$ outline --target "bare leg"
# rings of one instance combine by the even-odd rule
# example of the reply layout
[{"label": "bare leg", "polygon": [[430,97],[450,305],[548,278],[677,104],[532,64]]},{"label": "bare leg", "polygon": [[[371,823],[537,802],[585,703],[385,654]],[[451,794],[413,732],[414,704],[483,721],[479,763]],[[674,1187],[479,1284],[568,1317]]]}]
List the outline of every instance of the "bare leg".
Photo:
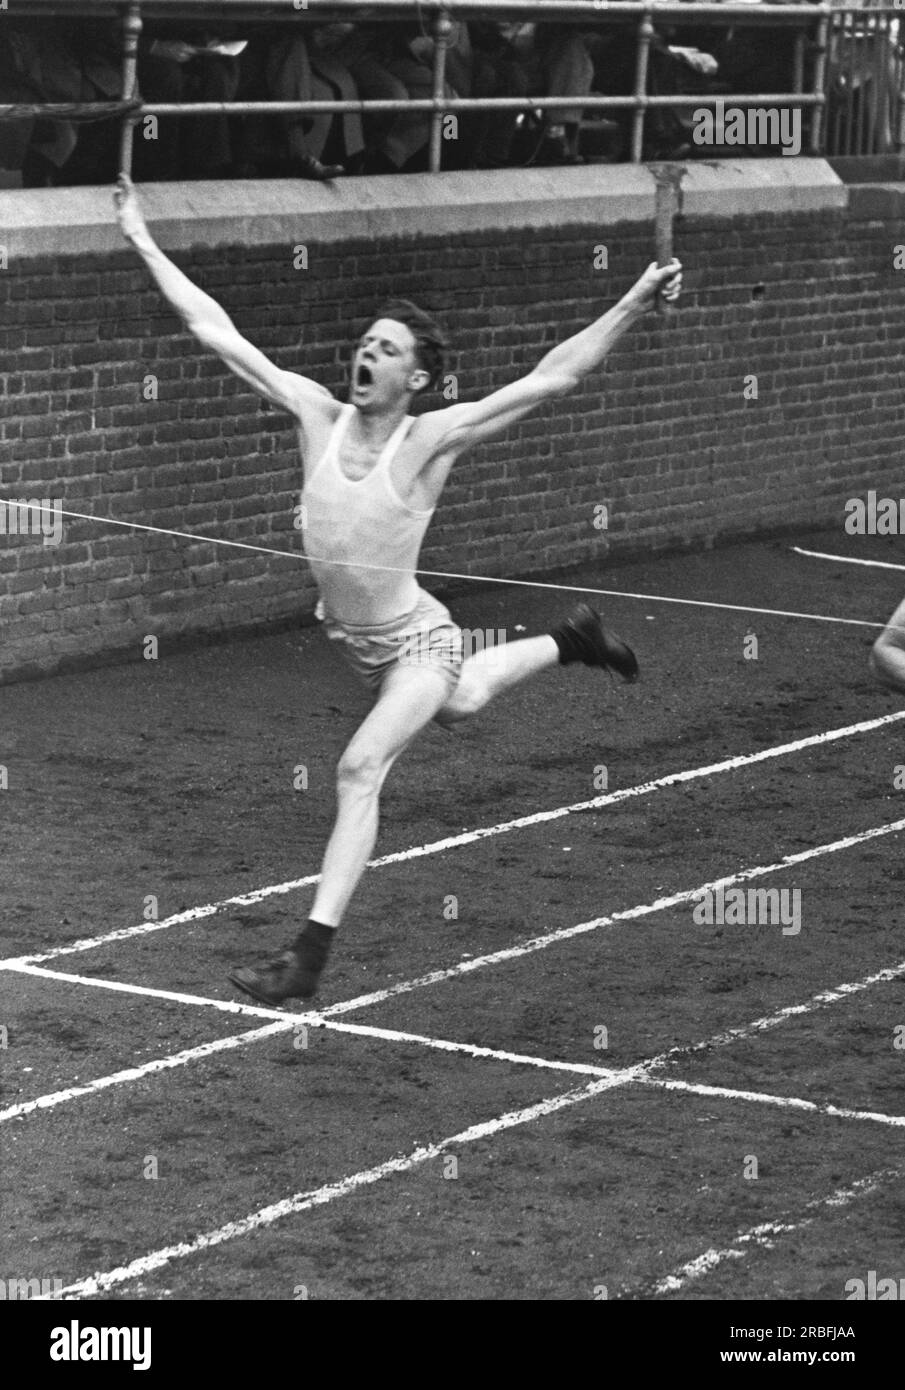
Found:
[{"label": "bare leg", "polygon": [[883,684],[894,689],[905,690],[905,599],[891,617],[884,630],[874,644],[870,659],[870,668],[875,677]]},{"label": "bare leg", "polygon": [[319,923],[334,927],[339,924],[372,852],[377,837],[380,789],[395,760],[435,715],[446,699],[448,687],[445,677],[436,670],[397,666],[387,677],[379,699],[343,753],[337,771],[337,817],[325,852],[318,889],[310,916]]},{"label": "bare leg", "polygon": [[228,976],[241,990],[270,1005],[292,997],[313,998],[335,933],[373,849],[377,833],[380,790],[396,758],[432,718],[448,729],[477,711],[494,696],[542,670],[574,661],[616,670],[627,680],[637,679],[637,661],[629,648],[600,625],[599,616],[585,604],[579,604],[570,617],[551,634],[486,649],[464,661],[460,680],[450,696],[443,671],[400,664],[386,678],[379,700],[346,749],[337,768],[338,813],[323,861],[321,879],[310,918],[291,951],[257,969],[242,966]]},{"label": "bare leg", "polygon": [[449,698],[442,706],[435,717],[443,726],[457,723],[482,709],[491,699],[525,679],[559,663],[559,650],[552,636],[544,635],[489,647],[467,659],[463,665],[460,681]]}]

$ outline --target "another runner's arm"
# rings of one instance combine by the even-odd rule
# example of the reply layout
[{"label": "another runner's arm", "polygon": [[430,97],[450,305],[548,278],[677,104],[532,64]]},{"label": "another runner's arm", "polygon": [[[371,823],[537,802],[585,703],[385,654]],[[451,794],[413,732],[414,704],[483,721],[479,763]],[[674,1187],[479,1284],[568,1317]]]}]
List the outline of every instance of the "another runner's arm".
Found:
[{"label": "another runner's arm", "polygon": [[127,176],[121,176],[115,195],[117,214],[123,234],[143,259],[164,297],[201,344],[217,354],[227,366],[263,397],[303,421],[306,408],[330,402],[334,399],[328,390],[308,378],[280,369],[241,335],[227,314],[214,300],[191,281],[156,245],[145,223],[134,188]]},{"label": "another runner's arm", "polygon": [[902,601],[873,646],[870,659],[870,668],[877,681],[891,689],[905,690],[905,601]]},{"label": "another runner's arm", "polygon": [[538,407],[575,389],[581,380],[600,366],[613,346],[634,323],[656,303],[659,294],[671,302],[681,291],[681,264],[675,260],[663,269],[652,263],[628,293],[610,310],[582,331],[552,349],[528,375],[479,401],[453,406],[426,417],[438,436],[434,452],[456,454],[494,437]]}]

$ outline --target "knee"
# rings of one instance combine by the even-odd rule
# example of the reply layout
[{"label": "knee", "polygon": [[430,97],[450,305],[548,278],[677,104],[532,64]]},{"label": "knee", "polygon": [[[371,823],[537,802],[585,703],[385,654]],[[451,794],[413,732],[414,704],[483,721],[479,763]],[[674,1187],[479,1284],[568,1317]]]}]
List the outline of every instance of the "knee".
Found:
[{"label": "knee", "polygon": [[486,681],[479,675],[469,672],[464,672],[450,698],[435,717],[435,721],[443,727],[449,729],[478,713],[489,700],[489,688]]},{"label": "knee", "polygon": [[378,791],[382,783],[385,772],[382,760],[366,747],[359,747],[353,744],[345,750],[337,766],[337,787],[340,792],[370,793]]}]

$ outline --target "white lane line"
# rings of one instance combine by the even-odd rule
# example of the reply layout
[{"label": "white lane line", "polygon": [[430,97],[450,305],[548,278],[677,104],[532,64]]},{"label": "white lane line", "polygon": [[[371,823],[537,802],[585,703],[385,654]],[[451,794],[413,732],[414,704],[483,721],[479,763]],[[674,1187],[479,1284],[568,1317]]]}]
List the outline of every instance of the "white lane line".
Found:
[{"label": "white lane line", "polygon": [[[446,851],[516,830],[528,828],[573,814],[596,810],[670,787],[731,771],[885,727],[905,719],[905,711],[896,711],[872,719],[767,748],[751,754],[733,756],[720,762],[682,771],[585,801],[521,817],[489,827],[483,827],[423,845],[392,853],[368,862],[368,868],[376,868]],[[27,963],[38,963],[65,955],[83,952],[105,945],[207,918],[232,907],[253,905],[275,895],[283,895],[317,883],[321,875],[317,874],[273,885],[181,912],[155,922],[143,922],[132,927],[117,929],[96,937],[83,938],[47,951],[0,960],[0,969]]]},{"label": "white lane line", "polygon": [[[581,935],[622,922],[633,921],[658,912],[689,903],[705,892],[711,892],[772,873],[781,872],[814,859],[905,830],[905,818],[787,856],[773,863],[740,870],[736,873],[648,903],[548,933],[486,955],[469,959],[445,968],[331,1005],[324,1009],[289,1016],[298,1019],[332,1019],[345,1013],[372,1006],[403,994],[526,955]],[[28,962],[8,960],[0,963],[0,968],[14,972],[159,998],[174,1002],[208,1006],[224,1011],[266,1018],[286,1018],[285,1011],[86,976],[54,971]],[[789,1017],[806,1006],[789,1006]],[[841,986],[852,992],[867,985]],[[729,1041],[737,1035],[731,1029],[726,1035]],[[889,972],[881,972],[877,979],[886,977]],[[773,1026],[768,1019],[762,1026]],[[683,1051],[694,1051],[696,1044]]]},{"label": "white lane line", "polygon": [[[231,1222],[190,1242],[164,1248],[116,1269],[78,1281],[63,1290],[63,1296],[86,1297],[145,1274],[172,1261],[211,1247],[292,1214],[329,1202],[396,1172],[407,1171],[457,1143],[462,1144],[529,1121],[609,1090],[636,1082],[723,1098],[754,1100],[783,1107],[811,1109],[812,1104],[792,1098],[741,1092],[649,1076],[651,1068],[698,1048],[724,1045],[786,1018],[847,997],[868,984],[863,980],[818,993],[807,1004],[781,1010],[770,1019],[762,1018],[744,1028],[724,1032],[707,1041],[687,1047],[677,1046],[658,1056],[620,1070],[609,1071],[586,1064],[557,1062],[411,1034],[356,1025],[324,1023],[333,1029],[401,1041],[422,1043],[433,1048],[564,1071],[603,1072],[582,1091],[565,1093],[518,1112],[512,1112],[410,1154],[406,1159],[395,1159],[310,1193],[294,1195],[237,1222]],[[103,980],[80,979],[36,967],[22,967],[22,972],[154,996],[177,997],[165,992]],[[898,1126],[905,1124],[905,1118],[846,1110],[826,1105],[813,1108],[842,1118],[869,1119]],[[292,1017],[238,1038],[235,1045],[265,1034],[296,1026],[300,1018]],[[905,962],[868,978],[873,981],[891,979],[905,974]],[[734,1255],[730,1252],[706,1252],[699,1274],[705,1272],[714,1253],[720,1260]],[[213,1001],[182,995],[180,999],[221,1007],[228,1001]],[[322,1021],[308,1014],[312,1023]]]},{"label": "white lane line", "polygon": [[[644,1075],[634,1078],[637,1082],[667,1090],[684,1092],[708,1098],[734,1100],[766,1105],[849,1120],[872,1122],[896,1128],[905,1128],[905,1115],[892,1115],[881,1112],[862,1111],[826,1103],[820,1103],[798,1098],[684,1081],[648,1075]],[[705,1045],[712,1047],[721,1045],[719,1039],[714,1039]],[[661,1065],[661,1059],[653,1058],[649,1065]],[[905,974],[905,963],[900,971]]]},{"label": "white lane line", "polygon": [[[289,1015],[263,1009],[259,1011],[279,1020],[264,1027],[210,1042],[72,1087],[0,1110],[0,1123],[98,1092],[119,1084],[127,1084],[154,1074],[205,1059],[213,1054],[251,1044],[298,1028],[302,1025],[389,1042],[420,1045],[435,1050],[541,1069],[598,1077],[610,1077],[620,1074],[618,1069],[586,1063],[560,1061],[402,1031],[358,1024],[331,1022],[315,1014]],[[175,996],[148,988],[48,971],[35,967],[26,967],[22,971],[72,983],[92,984],[136,994],[171,999]],[[224,1001],[181,995],[180,1002],[217,1007]]]},{"label": "white lane line", "polygon": [[[160,1071],[199,1060],[219,1050],[238,1047],[305,1025],[379,1040],[424,1046],[432,1049],[543,1069],[605,1077],[616,1075],[613,1069],[587,1063],[565,1062],[375,1026],[336,1022],[328,1017],[329,1011],[287,1015],[284,1011],[158,989],[95,977],[78,976],[37,966],[15,967],[19,973],[81,985],[277,1020],[273,1025],[206,1044],[87,1083],[13,1106],[0,1113],[0,1122],[14,1118]],[[680,1044],[635,1065],[640,1070],[634,1079],[665,1089],[685,1090],[701,1095],[753,1101],[815,1112],[846,1119],[866,1120],[898,1127],[905,1125],[905,1117],[862,1111],[790,1098],[653,1076],[653,1070],[700,1051],[731,1044],[818,1009],[846,999],[877,984],[905,977],[905,961],[855,981],[822,991],[807,1000],[696,1043]]]},{"label": "white lane line", "polygon": [[451,1149],[488,1138],[497,1133],[540,1119],[603,1093],[618,1083],[624,1073],[616,1073],[613,1078],[596,1079],[584,1087],[547,1098],[521,1110],[512,1111],[475,1125],[429,1145],[420,1146],[405,1156],[392,1159],[311,1191],[299,1193],[263,1208],[237,1221],[230,1222],[200,1235],[193,1240],[164,1247],[107,1272],[98,1272],[64,1287],[61,1293],[37,1297],[81,1298],[100,1294],[137,1277],[146,1276],[172,1262],[215,1247],[235,1238],[269,1226],[282,1218],[325,1205],[378,1182],[388,1176],[411,1171]]},{"label": "white lane line", "polygon": [[[457,1146],[484,1139],[502,1131],[537,1120],[631,1082],[644,1079],[644,1062],[600,1077],[582,1088],[544,1099],[534,1105],[482,1122],[433,1144],[421,1146],[403,1158],[395,1158],[309,1192],[297,1194],[263,1208],[239,1221],[229,1222],[190,1241],[163,1247],[125,1265],[75,1281],[57,1294],[40,1297],[84,1298],[103,1293],[135,1278],[144,1277],[177,1259],[182,1259],[270,1225],[285,1217],[327,1204],[395,1174],[407,1172]],[[741,1235],[727,1251],[709,1251],[657,1285],[656,1292],[672,1292],[689,1279],[702,1276],[727,1258],[739,1258],[750,1243],[769,1246],[776,1236],[802,1227],[816,1219],[816,1215],[792,1224],[767,1223]],[[805,1210],[838,1207],[900,1173],[890,1170],[808,1205]]]},{"label": "white lane line", "polygon": [[323,1011],[324,1017],[332,1017],[375,1004],[422,987],[445,981],[506,960],[512,960],[577,936],[622,922],[633,921],[664,910],[688,904],[704,892],[711,892],[772,873],[781,872],[814,859],[905,829],[905,818],[895,822],[789,855],[771,864],[752,867],[688,890],[684,890],[652,902],[564,928],[481,957],[473,958],[444,969],[330,1006]]},{"label": "white lane line", "polygon": [[[846,1187],[838,1189],[827,1196],[808,1202],[803,1209],[807,1215],[774,1222],[761,1223],[740,1234],[729,1246],[721,1249],[711,1248],[658,1282],[652,1292],[659,1294],[677,1292],[687,1284],[710,1273],[725,1261],[743,1258],[752,1248],[771,1249],[780,1237],[803,1229],[811,1225],[826,1211],[845,1207],[857,1198],[872,1194],[891,1181],[902,1178],[905,1173],[904,1169],[885,1169],[876,1172]],[[630,1294],[621,1292],[620,1297],[642,1296],[633,1290]]]},{"label": "white lane line", "polygon": [[220,1052],[256,1042],[288,1030],[295,1025],[284,1020],[246,1033],[216,1040],[93,1080],[78,1086],[71,1087],[25,1102],[15,1104],[0,1112],[0,1122],[20,1117],[39,1110],[46,1110],[68,1101],[97,1093],[111,1087],[136,1081],[148,1076],[201,1060]]},{"label": "white lane line", "polygon": [[816,1008],[824,1007],[847,999],[879,983],[890,982],[905,975],[905,961],[895,966],[883,969],[859,981],[842,984],[834,989],[819,992],[804,1004],[792,1005],[737,1029],[729,1029],[702,1043],[680,1046],[671,1050],[671,1056],[688,1056],[710,1047],[726,1045],[755,1033],[763,1032],[780,1025],[788,1020],[811,1012]]},{"label": "white lane line", "polygon": [[[377,1027],[333,1022],[312,1015],[283,1017],[273,1024],[198,1046],[28,1101],[17,1103],[0,1112],[0,1123],[125,1084],[230,1050],[296,1029],[302,1021],[313,1027],[383,1041],[418,1045],[441,1051],[551,1071],[610,1078],[620,1075],[617,1068],[509,1052],[484,1046]],[[757,1019],[731,1036],[724,1033],[687,1048],[678,1045],[666,1052],[635,1064],[632,1080],[659,1089],[680,1091],[705,1097],[756,1103],[844,1119],[877,1123],[896,1128],[905,1128],[905,1116],[860,1110],[786,1096],[685,1081],[652,1075],[652,1070],[677,1059],[687,1051],[720,1046],[763,1029],[767,1020]],[[869,984],[905,975],[905,964],[842,989],[814,996],[806,1006],[795,1006],[796,1014],[845,998],[856,988],[866,988]],[[785,1021],[790,1012],[786,1010],[772,1017],[771,1026]],[[54,972],[52,978],[80,983],[77,978]]]},{"label": "white lane line", "polygon": [[843,563],[901,571],[905,571],[905,565],[873,560],[862,559],[820,552],[815,552],[797,547],[790,547],[795,553],[812,558],[816,558],[839,563]]}]

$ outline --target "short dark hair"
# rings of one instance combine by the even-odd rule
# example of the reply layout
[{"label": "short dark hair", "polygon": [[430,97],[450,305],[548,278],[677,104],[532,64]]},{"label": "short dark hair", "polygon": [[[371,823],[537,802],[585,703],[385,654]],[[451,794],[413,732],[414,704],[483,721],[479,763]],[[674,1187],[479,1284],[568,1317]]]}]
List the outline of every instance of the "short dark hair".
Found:
[{"label": "short dark hair", "polygon": [[442,379],[448,343],[442,328],[431,316],[412,302],[405,299],[396,299],[382,305],[371,322],[383,319],[390,319],[406,326],[415,338],[415,353],[418,366],[429,374],[429,381],[425,390],[435,389]]}]

